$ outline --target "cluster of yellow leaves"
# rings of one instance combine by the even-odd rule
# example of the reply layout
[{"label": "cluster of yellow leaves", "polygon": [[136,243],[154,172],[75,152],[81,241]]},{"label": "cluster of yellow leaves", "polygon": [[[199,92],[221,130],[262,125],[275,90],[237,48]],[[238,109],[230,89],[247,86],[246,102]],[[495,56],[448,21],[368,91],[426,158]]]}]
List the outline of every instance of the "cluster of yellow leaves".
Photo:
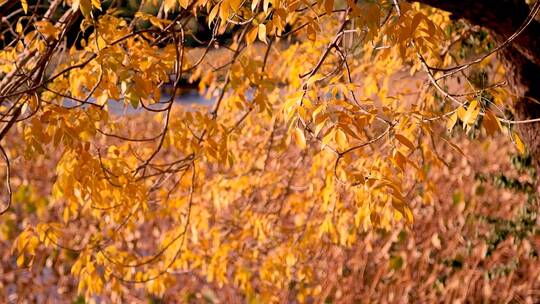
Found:
[{"label": "cluster of yellow leaves", "polygon": [[[321,276],[311,258],[327,248],[351,247],[365,231],[375,228],[387,229],[400,225],[413,225],[414,221],[409,202],[416,198],[430,204],[433,188],[427,179],[431,165],[440,166],[442,162],[433,147],[431,118],[448,116],[447,128],[450,132],[459,121],[469,133],[480,118],[488,135],[504,130],[495,114],[475,98],[456,108],[438,102],[433,94],[419,94],[421,101],[406,98],[416,87],[401,86],[398,75],[417,72],[416,51],[427,54],[430,65],[448,61],[437,54],[446,34],[441,29],[450,23],[447,14],[402,2],[400,15],[393,15],[392,1],[370,1],[339,3],[329,0],[318,1],[313,5],[293,0],[213,1],[163,0],[164,13],[206,14],[208,25],[219,35],[238,25],[231,44],[205,57],[209,49],[191,49],[178,40],[188,31],[167,18],[138,11],[134,18],[150,22],[150,29],[169,30],[175,38],[152,43],[156,36],[149,31],[135,35],[127,21],[107,13],[93,21],[92,10],[102,8],[99,0],[72,0],[70,6],[90,20],[81,27],[91,33],[52,69],[55,76],[40,92],[23,100],[31,117],[22,124],[27,159],[58,149],[61,153],[51,194],[53,205],[61,208],[57,223],[42,223],[26,229],[13,244],[21,266],[38,246],[68,248],[79,253],[70,271],[79,281],[79,292],[89,295],[110,291],[122,293],[121,282],[143,283],[147,291],[160,296],[176,282],[174,272],[194,272],[219,286],[234,283],[251,301],[276,302],[280,299],[275,290],[287,290],[292,281],[299,283],[295,295],[301,301],[321,294]],[[44,53],[47,43],[60,37],[60,26],[41,20],[15,47],[0,51],[0,72],[14,72],[17,57],[26,49]],[[198,82],[199,91],[215,101],[213,108],[163,102],[163,85],[178,75],[178,81]],[[127,115],[114,114],[113,104],[154,113]],[[524,150],[520,138],[515,136],[519,149]]]}]

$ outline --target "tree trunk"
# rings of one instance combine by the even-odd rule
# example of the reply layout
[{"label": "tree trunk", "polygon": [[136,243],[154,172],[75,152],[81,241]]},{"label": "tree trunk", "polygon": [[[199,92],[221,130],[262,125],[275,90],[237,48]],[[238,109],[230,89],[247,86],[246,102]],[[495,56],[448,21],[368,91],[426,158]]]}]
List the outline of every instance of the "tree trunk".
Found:
[{"label": "tree trunk", "polygon": [[[535,118],[540,118],[540,22],[533,20],[525,30],[509,45],[498,54],[506,69],[508,82],[512,93],[516,95],[516,100],[512,103],[512,108],[517,120],[525,120]],[[524,0],[418,0],[420,2],[452,13],[454,17],[466,19],[471,23],[484,27],[491,32],[500,44],[517,31],[529,15],[530,9]],[[540,177],[540,122],[518,124],[517,129],[528,149],[539,177]],[[536,185],[540,186],[538,180]]]},{"label": "tree trunk", "polygon": [[[517,95],[517,99],[513,106],[513,110],[517,120],[525,120],[540,117],[540,66],[532,63],[531,61],[527,60],[511,49],[507,49],[501,54],[507,73],[507,78],[512,89],[513,93]],[[523,140],[526,144],[537,172],[537,175],[540,179],[540,123],[527,123],[517,125],[517,129]],[[540,186],[540,182],[536,183]],[[538,38],[540,39],[540,32]]]}]

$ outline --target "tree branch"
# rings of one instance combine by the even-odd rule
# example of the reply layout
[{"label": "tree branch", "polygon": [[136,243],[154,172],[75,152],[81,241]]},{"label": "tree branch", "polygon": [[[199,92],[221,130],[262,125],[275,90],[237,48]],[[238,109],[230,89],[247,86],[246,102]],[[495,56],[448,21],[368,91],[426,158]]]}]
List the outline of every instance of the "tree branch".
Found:
[{"label": "tree branch", "polygon": [[[519,28],[530,12],[529,6],[522,0],[464,0],[460,1],[448,0],[419,0],[418,2],[440,9],[450,12],[455,17],[459,19],[465,19],[472,23],[486,28],[496,35],[498,39],[504,40],[510,36]],[[512,46],[525,57],[537,65],[540,65],[540,30],[540,22],[533,20],[521,34],[513,41]]]}]

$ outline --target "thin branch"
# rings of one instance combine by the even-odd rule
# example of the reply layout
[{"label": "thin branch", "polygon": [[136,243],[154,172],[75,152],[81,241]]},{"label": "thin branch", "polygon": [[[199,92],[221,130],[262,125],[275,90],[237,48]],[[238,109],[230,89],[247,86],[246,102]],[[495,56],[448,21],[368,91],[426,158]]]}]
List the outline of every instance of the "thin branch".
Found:
[{"label": "thin branch", "polygon": [[2,146],[0,144],[0,151],[2,154],[4,158],[6,165],[6,182],[5,180],[7,191],[7,200],[6,207],[0,211],[0,215],[2,215],[8,211],[10,209],[12,201],[12,197],[11,178],[11,168],[9,158],[6,152]]}]

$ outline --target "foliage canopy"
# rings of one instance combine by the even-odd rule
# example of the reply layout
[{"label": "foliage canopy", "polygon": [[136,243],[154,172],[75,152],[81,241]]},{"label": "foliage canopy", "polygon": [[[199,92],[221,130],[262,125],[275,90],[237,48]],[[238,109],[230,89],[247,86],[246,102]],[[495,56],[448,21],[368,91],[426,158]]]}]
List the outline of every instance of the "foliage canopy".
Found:
[{"label": "foliage canopy", "polygon": [[[411,204],[432,204],[436,190],[431,175],[449,166],[437,149],[448,147],[458,154],[465,154],[453,138],[462,133],[472,138],[485,138],[503,132],[523,156],[527,149],[512,125],[537,121],[518,121],[509,113],[514,98],[505,81],[505,67],[494,55],[516,37],[497,43],[485,30],[461,20],[452,20],[449,13],[422,4],[387,0],[252,0],[158,0],[137,1],[55,0],[45,4],[22,1],[4,1],[0,57],[1,151],[6,164],[3,216],[9,217],[21,193],[31,188],[39,199],[32,200],[38,220],[22,222],[12,246],[17,265],[23,267],[52,255],[68,264],[81,294],[119,297],[133,286],[160,297],[180,273],[194,273],[217,285],[234,284],[249,301],[266,303],[280,300],[275,290],[295,289],[299,302],[322,293],[316,260],[322,249],[349,248],[371,229],[391,230],[415,224]],[[24,177],[10,168],[14,162],[43,163],[50,171],[32,188]],[[210,106],[181,103],[187,88],[194,88],[210,102]],[[533,20],[540,6],[535,4],[516,36]]]}]

